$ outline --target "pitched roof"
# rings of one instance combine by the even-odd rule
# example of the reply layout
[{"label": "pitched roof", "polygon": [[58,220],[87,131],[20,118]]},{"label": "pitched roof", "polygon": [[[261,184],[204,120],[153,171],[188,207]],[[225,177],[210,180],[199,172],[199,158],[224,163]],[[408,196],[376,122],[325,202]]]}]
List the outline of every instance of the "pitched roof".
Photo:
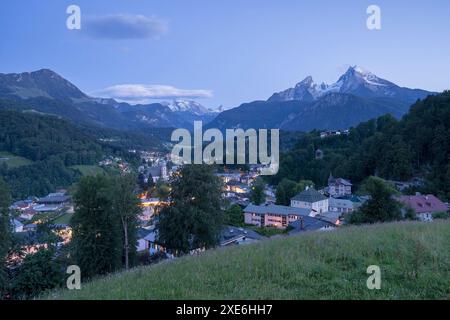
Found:
[{"label": "pitched roof", "polygon": [[[305,216],[300,219],[293,222],[288,225],[294,229],[288,233],[291,233],[289,234],[305,231],[311,231],[318,230],[324,227],[332,227],[336,226],[332,223],[313,217]],[[302,223],[303,220],[303,225]]]},{"label": "pitched roof", "polygon": [[291,200],[300,201],[311,203],[317,202],[320,201],[328,199],[323,195],[313,188],[307,188],[309,189],[303,191],[291,199]]},{"label": "pitched roof", "polygon": [[311,212],[311,210],[309,209],[300,208],[284,206],[276,205],[273,204],[269,205],[255,206],[257,205],[249,204],[243,211],[247,213],[266,214],[289,215],[293,215],[308,216]]},{"label": "pitched roof", "polygon": [[246,238],[250,239],[259,240],[266,238],[265,237],[252,230],[236,227],[230,226],[226,226],[222,229],[220,237],[220,241],[222,245],[239,239],[242,238]]},{"label": "pitched roof", "polygon": [[330,197],[329,200],[329,207],[337,207],[342,208],[353,209],[354,205],[352,201],[347,199],[337,199]]},{"label": "pitched roof", "polygon": [[439,212],[443,211],[444,212],[450,210],[443,202],[433,195],[429,194],[429,195],[402,196],[399,197],[399,201],[408,206],[412,208],[416,213]]}]

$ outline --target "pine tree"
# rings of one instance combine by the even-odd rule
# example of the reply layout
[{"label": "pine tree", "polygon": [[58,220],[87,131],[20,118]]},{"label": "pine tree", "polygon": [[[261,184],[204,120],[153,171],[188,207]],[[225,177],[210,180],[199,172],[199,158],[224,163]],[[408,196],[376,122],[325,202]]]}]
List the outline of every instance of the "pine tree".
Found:
[{"label": "pine tree", "polygon": [[74,216],[71,222],[73,233],[73,237],[71,243],[73,256],[82,273],[83,277],[88,278],[101,274],[105,274],[120,269],[122,262],[123,247],[121,244],[122,236],[120,220],[112,206],[111,195],[111,179],[105,176],[99,175],[95,177],[85,177],[80,180],[78,189],[74,197],[76,207]]}]

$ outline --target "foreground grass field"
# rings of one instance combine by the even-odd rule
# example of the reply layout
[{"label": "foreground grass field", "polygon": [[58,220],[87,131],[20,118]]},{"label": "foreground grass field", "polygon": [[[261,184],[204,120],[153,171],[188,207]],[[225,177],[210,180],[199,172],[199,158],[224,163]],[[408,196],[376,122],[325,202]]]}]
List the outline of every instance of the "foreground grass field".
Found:
[{"label": "foreground grass field", "polygon": [[[258,244],[212,250],[196,257],[188,257],[105,277],[83,285],[82,289],[77,291],[58,291],[48,295],[46,299],[448,299],[450,290],[449,274],[450,254],[450,221],[437,221],[432,223],[409,222],[358,227],[346,227],[334,232],[316,233],[265,241]],[[369,265],[378,265],[381,269],[381,290],[368,290],[366,283],[368,276],[366,270]]]}]

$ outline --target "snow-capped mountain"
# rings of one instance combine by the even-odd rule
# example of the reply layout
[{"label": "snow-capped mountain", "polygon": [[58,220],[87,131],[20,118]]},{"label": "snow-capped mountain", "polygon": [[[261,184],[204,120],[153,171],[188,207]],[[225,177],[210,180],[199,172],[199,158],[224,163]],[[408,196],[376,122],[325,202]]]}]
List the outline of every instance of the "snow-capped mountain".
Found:
[{"label": "snow-capped mountain", "polygon": [[160,104],[167,106],[171,111],[176,112],[187,112],[200,116],[205,115],[212,112],[208,109],[199,103],[195,101],[181,100],[174,100],[170,102],[163,102]]},{"label": "snow-capped mountain", "polygon": [[257,101],[243,104],[235,109],[225,111],[221,113],[210,123],[209,127],[230,128],[278,128],[286,130],[308,131],[314,129],[347,129],[364,121],[386,114],[390,114],[399,118],[408,111],[410,106],[416,101],[434,93],[418,89],[403,88],[391,82],[381,78],[359,66],[352,66],[334,83],[329,85],[324,83],[320,84],[315,83],[312,77],[308,76],[294,87],[274,94],[266,101]]},{"label": "snow-capped mountain", "polygon": [[402,88],[391,82],[381,78],[359,66],[352,66],[334,83],[329,85],[324,83],[319,85],[314,82],[311,76],[309,76],[299,83],[293,88],[274,94],[268,101],[314,101],[319,99],[329,93],[342,93],[351,94],[362,97],[381,98],[381,97],[399,99],[405,102],[413,102],[423,96],[426,91],[417,89]]}]

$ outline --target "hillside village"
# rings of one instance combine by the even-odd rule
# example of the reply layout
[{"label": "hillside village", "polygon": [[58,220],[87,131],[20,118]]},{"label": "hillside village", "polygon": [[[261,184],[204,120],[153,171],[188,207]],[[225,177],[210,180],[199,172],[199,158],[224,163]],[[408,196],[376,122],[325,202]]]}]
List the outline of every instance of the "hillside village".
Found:
[{"label": "hillside village", "polygon": [[[272,236],[277,237],[290,236],[306,232],[330,232],[345,225],[347,216],[358,209],[371,196],[354,194],[352,183],[346,179],[329,176],[327,186],[318,190],[309,186],[290,199],[290,206],[276,205],[276,187],[264,184],[264,202],[258,206],[250,202],[251,188],[260,176],[261,166],[251,165],[247,171],[229,170],[214,173],[222,181],[224,188],[224,196],[229,206],[235,205],[241,207],[244,224],[236,226],[224,225],[221,232],[220,246],[240,245],[257,242]],[[21,260],[28,254],[36,252],[43,245],[36,236],[39,225],[47,224],[59,238],[58,247],[70,243],[72,232],[70,221],[75,211],[72,197],[67,190],[61,189],[40,198],[32,196],[13,203],[10,208],[12,213],[11,220],[14,231],[23,241],[23,253]],[[158,240],[158,230],[155,223],[161,206],[170,204],[170,199],[162,198],[155,190],[142,189],[138,196],[141,209],[136,249],[139,253],[166,258],[175,258],[174,254]],[[181,167],[177,166],[169,166],[170,154],[140,151],[140,156],[143,164],[136,169],[139,176],[139,184],[144,186],[161,184],[168,187],[170,179]],[[396,198],[406,207],[414,210],[417,219],[424,222],[433,221],[433,213],[450,212],[450,206],[433,195],[418,195],[403,195]],[[105,167],[116,165],[125,173],[129,172],[130,166],[119,158],[107,158],[98,164]],[[193,253],[204,250],[198,247]],[[398,182],[391,185],[399,187]],[[271,230],[268,236],[266,230]]]}]

